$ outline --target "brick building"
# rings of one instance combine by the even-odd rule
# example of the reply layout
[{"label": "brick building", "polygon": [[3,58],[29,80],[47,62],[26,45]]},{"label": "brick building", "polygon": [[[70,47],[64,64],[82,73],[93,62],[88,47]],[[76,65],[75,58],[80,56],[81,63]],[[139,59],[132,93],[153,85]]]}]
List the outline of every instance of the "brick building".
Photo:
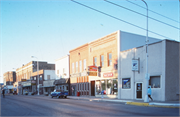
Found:
[{"label": "brick building", "polygon": [[[120,76],[118,75],[120,70],[120,52],[131,48],[140,46],[145,45],[145,43],[146,37],[144,36],[139,35],[125,32],[121,31],[117,31],[115,32],[103,37],[96,40],[83,45],[74,49],[69,52],[70,54],[70,76],[71,88],[76,90],[75,91],[75,96],[79,91],[81,95],[89,95],[98,97],[101,93],[101,91],[104,91],[105,95],[105,97],[110,97],[119,98],[119,90],[118,86],[120,86]],[[149,43],[153,43],[159,41],[159,39],[151,38],[149,36]]]},{"label": "brick building", "polygon": [[13,85],[14,82],[16,82],[16,72],[14,71],[9,71],[5,73],[4,72],[3,77],[5,82],[4,83],[4,84],[9,85]]},{"label": "brick building", "polygon": [[80,92],[80,95],[89,95],[89,78],[87,72],[87,65],[89,56],[88,52],[89,54],[89,49],[88,44],[85,44],[81,46],[69,51],[70,55],[70,79],[71,89],[70,91],[71,95],[77,95],[77,92]]},{"label": "brick building", "polygon": [[[19,94],[23,94],[23,89],[26,89],[26,91],[32,91],[31,78],[33,74],[33,73],[37,71],[37,61],[32,61],[28,63],[19,68],[16,69],[16,75],[17,81],[16,79],[16,84],[18,84],[18,89],[17,89]],[[39,69],[40,70],[55,70],[55,64],[49,64],[46,62],[39,61],[38,63]]]}]

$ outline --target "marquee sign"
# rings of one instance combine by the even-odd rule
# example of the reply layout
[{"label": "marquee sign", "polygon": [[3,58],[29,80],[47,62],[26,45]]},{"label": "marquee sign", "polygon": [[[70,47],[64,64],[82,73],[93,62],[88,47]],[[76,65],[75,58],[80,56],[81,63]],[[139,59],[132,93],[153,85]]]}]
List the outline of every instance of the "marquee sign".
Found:
[{"label": "marquee sign", "polygon": [[97,66],[88,66],[88,71],[97,71]]},{"label": "marquee sign", "polygon": [[109,73],[105,73],[104,72],[103,77],[107,78],[105,77],[113,77],[113,72],[107,72]]}]

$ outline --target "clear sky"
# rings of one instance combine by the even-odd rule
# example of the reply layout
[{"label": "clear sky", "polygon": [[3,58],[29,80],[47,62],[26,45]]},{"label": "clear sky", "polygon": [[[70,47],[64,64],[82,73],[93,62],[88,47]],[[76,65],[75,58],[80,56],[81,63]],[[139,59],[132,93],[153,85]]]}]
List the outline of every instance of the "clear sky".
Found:
[{"label": "clear sky", "polygon": [[[12,71],[31,61],[36,59],[31,58],[31,56],[35,56],[41,61],[46,61],[49,63],[55,63],[55,60],[70,53],[69,50],[73,49],[79,46],[97,39],[112,33],[118,30],[142,35],[146,36],[146,31],[133,26],[121,21],[122,20],[128,22],[146,29],[146,17],[127,10],[123,8],[116,6],[102,0],[76,0],[76,1],[101,11],[115,17],[119,18],[120,20],[115,19],[113,18],[87,8],[69,0],[0,0],[0,82],[3,82],[3,74],[8,71]],[[179,0],[145,0],[148,5],[149,9],[154,11],[171,19],[166,18],[153,13],[149,11],[149,16],[155,19],[168,24],[172,26],[166,25],[156,21],[149,19],[149,30],[164,36],[163,37],[150,33],[149,34],[150,37],[155,37],[161,39],[165,39],[165,37],[178,41],[180,40],[179,29],[180,25],[179,24],[180,17],[179,13]],[[146,10],[131,3],[126,0],[109,0],[109,1],[130,9],[139,13],[146,15]],[[128,0],[130,1],[146,8],[145,4],[140,0]]]}]

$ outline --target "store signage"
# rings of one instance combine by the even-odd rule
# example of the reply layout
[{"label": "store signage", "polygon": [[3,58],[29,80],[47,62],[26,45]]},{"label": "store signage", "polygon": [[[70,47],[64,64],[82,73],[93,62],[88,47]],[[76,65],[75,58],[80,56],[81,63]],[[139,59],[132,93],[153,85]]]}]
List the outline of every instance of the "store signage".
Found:
[{"label": "store signage", "polygon": [[36,81],[34,80],[32,80],[31,83],[31,85],[36,85]]},{"label": "store signage", "polygon": [[104,72],[103,77],[113,77],[113,72],[108,72],[110,73],[105,73]]},{"label": "store signage", "polygon": [[23,83],[23,87],[27,86],[31,86],[31,82],[26,82],[28,83]]},{"label": "store signage", "polygon": [[26,81],[26,79],[21,79],[22,82]]},{"label": "store signage", "polygon": [[134,60],[136,59],[132,60],[132,71],[139,71],[139,60]]},{"label": "store signage", "polygon": [[97,66],[88,66],[88,71],[97,71]]},{"label": "store signage", "polygon": [[88,75],[91,76],[97,76],[97,72],[88,72]]}]

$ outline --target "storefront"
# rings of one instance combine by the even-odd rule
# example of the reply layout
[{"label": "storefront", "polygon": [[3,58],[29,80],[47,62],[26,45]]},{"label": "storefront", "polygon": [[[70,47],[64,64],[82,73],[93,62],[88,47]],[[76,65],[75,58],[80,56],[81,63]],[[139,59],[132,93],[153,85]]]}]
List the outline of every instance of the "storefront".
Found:
[{"label": "storefront", "polygon": [[[36,94],[37,93],[36,86],[36,81],[32,80],[26,80],[28,81],[21,82],[21,87],[20,88],[22,87],[22,93],[24,95],[29,93],[30,92]],[[21,90],[21,89],[20,89],[20,90]]]},{"label": "storefront", "polygon": [[70,85],[70,78],[62,78],[58,80],[56,80],[54,81],[55,89],[60,89],[58,90],[69,92],[70,95],[69,89]]},{"label": "storefront", "polygon": [[95,95],[97,97],[101,97],[101,93],[102,91],[104,92],[104,96],[106,97],[113,98],[117,98],[118,94],[118,85],[117,72],[115,71],[111,72],[107,72],[99,73],[102,75],[96,76],[90,76],[91,88],[91,96]]},{"label": "storefront", "polygon": [[54,81],[56,80],[45,80],[47,81],[43,81],[43,90],[44,94],[48,95],[52,94],[50,93],[53,92],[55,88]]}]

